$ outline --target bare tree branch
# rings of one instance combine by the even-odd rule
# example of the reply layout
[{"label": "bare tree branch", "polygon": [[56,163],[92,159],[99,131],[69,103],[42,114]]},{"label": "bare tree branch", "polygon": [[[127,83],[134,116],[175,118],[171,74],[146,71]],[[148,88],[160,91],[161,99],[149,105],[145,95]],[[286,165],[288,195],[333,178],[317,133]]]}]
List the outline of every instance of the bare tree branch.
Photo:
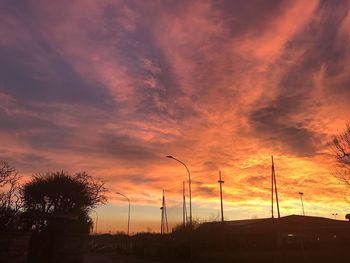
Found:
[{"label": "bare tree branch", "polygon": [[331,143],[331,149],[333,152],[336,159],[337,164],[337,168],[335,169],[334,176],[341,182],[345,185],[349,187],[350,187],[350,124],[348,123],[347,122],[346,128],[343,132],[335,136],[334,137]]}]

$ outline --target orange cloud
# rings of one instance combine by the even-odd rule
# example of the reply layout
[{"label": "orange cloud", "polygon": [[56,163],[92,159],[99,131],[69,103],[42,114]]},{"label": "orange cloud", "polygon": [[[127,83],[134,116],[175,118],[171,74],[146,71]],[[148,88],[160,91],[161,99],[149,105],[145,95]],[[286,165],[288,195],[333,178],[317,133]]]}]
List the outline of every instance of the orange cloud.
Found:
[{"label": "orange cloud", "polygon": [[141,3],[136,1],[78,1],[72,3],[49,5],[43,2],[30,2],[26,5],[4,3],[4,22],[0,29],[0,112],[2,145],[0,149],[2,156],[26,175],[53,169],[76,171],[84,170],[105,180],[109,190],[110,204],[98,209],[100,231],[115,231],[125,229],[126,203],[113,193],[121,191],[132,199],[132,232],[149,228],[158,231],[162,190],[166,193],[171,224],[181,223],[182,181],[187,181],[187,173],[182,165],[164,157],[171,154],[183,160],[190,168],[193,179],[193,214],[201,220],[214,219],[219,211],[218,170],[222,171],[224,179],[225,215],[227,219],[270,216],[270,155],[275,156],[282,215],[300,212],[299,191],[304,192],[306,214],[328,216],[333,212],[346,213],[345,189],[332,176],[333,159],[328,152],[327,143],[333,134],[340,131],[348,118],[349,84],[349,23],[348,6],[342,3],[332,4],[315,1],[291,1],[246,3],[242,1],[185,1]]}]

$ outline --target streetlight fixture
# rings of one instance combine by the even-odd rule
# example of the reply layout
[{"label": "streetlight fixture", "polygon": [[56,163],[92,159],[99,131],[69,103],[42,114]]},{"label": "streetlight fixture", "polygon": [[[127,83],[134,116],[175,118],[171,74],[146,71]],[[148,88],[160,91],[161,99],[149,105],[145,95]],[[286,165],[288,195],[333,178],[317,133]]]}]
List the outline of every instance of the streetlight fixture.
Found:
[{"label": "streetlight fixture", "polygon": [[305,214],[303,202],[303,198],[302,197],[304,193],[303,192],[299,192],[300,197],[301,201],[302,208],[303,216],[305,216]]},{"label": "streetlight fixture", "polygon": [[190,224],[192,227],[192,211],[191,198],[192,200],[191,195],[191,175],[189,170],[185,163],[174,157],[170,155],[167,155],[166,158],[169,158],[174,160],[180,163],[184,166],[185,166],[186,169],[188,173],[189,183],[189,195],[190,211]]},{"label": "streetlight fixture", "polygon": [[129,205],[128,206],[128,223],[127,234],[129,237],[130,223],[130,199],[126,196],[123,194],[119,192],[117,192],[115,193],[122,196],[126,199],[127,199]]}]

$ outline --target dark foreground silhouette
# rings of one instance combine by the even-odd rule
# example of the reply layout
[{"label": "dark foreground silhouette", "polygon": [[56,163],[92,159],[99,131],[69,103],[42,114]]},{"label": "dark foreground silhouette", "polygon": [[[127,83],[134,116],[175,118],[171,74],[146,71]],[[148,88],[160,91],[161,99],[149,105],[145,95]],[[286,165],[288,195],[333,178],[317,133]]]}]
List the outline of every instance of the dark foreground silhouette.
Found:
[{"label": "dark foreground silhouette", "polygon": [[125,261],[137,258],[144,260],[167,262],[281,262],[347,262],[350,257],[350,222],[317,217],[299,216],[294,215],[275,219],[258,219],[221,222],[204,223],[193,229],[186,227],[178,227],[173,233],[164,235],[146,233],[134,235],[129,239],[125,236],[99,235],[90,237],[90,249],[91,253],[111,256],[115,255],[129,254]]},{"label": "dark foreground silhouette", "polygon": [[[195,226],[179,226],[170,234],[139,233],[133,236],[108,234],[85,237],[81,235],[65,235],[63,230],[61,235],[57,234],[45,235],[42,243],[40,238],[32,233],[0,233],[0,262],[33,262],[88,263],[131,262],[261,262],[348,262],[350,255],[350,222],[317,217],[301,216],[292,215],[275,219],[258,219],[205,223]],[[30,255],[33,251],[46,256],[37,257],[35,261],[30,260]]]}]

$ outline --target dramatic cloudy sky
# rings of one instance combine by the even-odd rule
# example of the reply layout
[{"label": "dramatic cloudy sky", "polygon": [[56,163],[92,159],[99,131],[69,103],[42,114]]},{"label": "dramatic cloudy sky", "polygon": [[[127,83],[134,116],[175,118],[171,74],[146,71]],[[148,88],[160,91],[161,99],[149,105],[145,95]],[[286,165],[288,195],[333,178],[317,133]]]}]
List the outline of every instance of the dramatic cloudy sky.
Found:
[{"label": "dramatic cloudy sky", "polygon": [[2,0],[0,6],[0,157],[15,166],[25,175],[59,169],[74,172],[84,170],[97,177],[104,179],[109,190],[109,204],[98,209],[100,231],[126,230],[126,201],[112,193],[119,191],[130,197],[132,204],[132,231],[145,230],[159,231],[160,206],[162,189],[166,189],[168,204],[169,220],[177,223],[181,218],[181,186],[187,175],[183,166],[163,156],[171,154],[186,162],[193,175],[193,215],[200,220],[212,220],[217,218],[219,207],[217,177],[220,169],[224,178],[225,215],[227,219],[266,217],[270,215],[270,155],[275,156],[282,215],[301,213],[298,191],[304,192],[306,214],[330,217],[332,213],[338,213],[340,219],[348,210],[348,204],[345,200],[346,190],[332,175],[333,158],[328,152],[327,143],[333,135],[341,131],[349,117],[350,85],[350,24],[349,1],[293,1],[228,1],[132,1],[102,0],[49,1],[45,0],[22,1]]}]

